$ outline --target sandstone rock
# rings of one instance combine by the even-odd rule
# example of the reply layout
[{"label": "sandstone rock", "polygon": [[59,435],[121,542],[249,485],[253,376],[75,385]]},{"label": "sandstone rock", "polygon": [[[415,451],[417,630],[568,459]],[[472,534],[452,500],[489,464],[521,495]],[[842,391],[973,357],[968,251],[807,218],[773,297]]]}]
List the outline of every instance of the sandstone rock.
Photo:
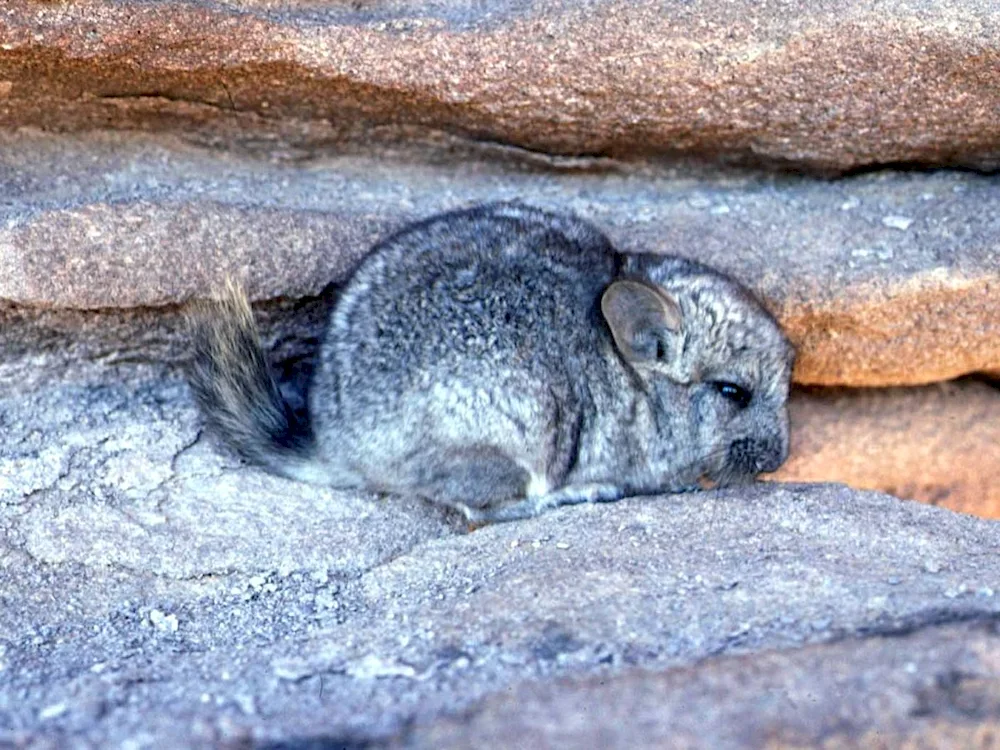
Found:
[{"label": "sandstone rock", "polygon": [[[867,730],[911,733],[936,720],[965,739],[970,717],[993,721],[996,631],[939,625],[1000,617],[999,524],[841,486],[761,485],[735,490],[559,509],[534,520],[421,540],[390,560],[383,556],[369,518],[337,521],[328,531],[330,548],[343,551],[349,564],[327,571],[323,564],[271,569],[299,515],[296,504],[271,506],[268,527],[245,538],[228,571],[183,580],[155,573],[165,566],[155,555],[124,567],[88,552],[71,537],[64,560],[43,562],[27,554],[46,529],[23,514],[50,504],[95,512],[110,504],[139,519],[142,500],[102,497],[81,488],[68,504],[57,489],[42,489],[20,504],[0,504],[0,743],[115,746],[137,741],[162,747],[265,743],[365,746],[397,736],[418,747],[489,740],[491,726],[513,711],[501,696],[524,696],[525,713],[509,722],[511,738],[530,727],[540,705],[554,706],[550,726],[596,738],[629,736],[615,718],[630,699],[658,736],[686,731],[695,715],[681,707],[714,704],[721,738],[752,714],[760,731],[782,728],[781,738],[808,739],[825,732],[849,739]],[[168,517],[161,531],[177,540],[164,554],[195,559],[203,543],[253,522],[231,495],[204,493],[199,501],[233,513],[218,523],[184,529]],[[389,535],[418,529],[421,522],[396,498],[379,524]],[[134,545],[128,523],[105,528],[104,547]],[[98,485],[109,477],[80,458],[68,475]],[[607,696],[606,713],[571,698]],[[193,482],[190,458],[180,457],[173,470]],[[435,725],[443,716],[469,716],[468,726]],[[176,485],[170,502],[182,502],[191,485]],[[152,466],[170,462],[147,446]],[[656,713],[658,690],[671,707]]]},{"label": "sandstone rock", "polygon": [[995,167],[1000,157],[1000,127],[994,114],[1000,101],[1000,12],[990,0],[951,0],[930,6],[922,0],[893,0],[875,7],[861,0],[816,4],[762,4],[751,1],[638,3],[624,1],[466,4],[401,3],[355,6],[327,2],[280,4],[241,0],[218,4],[180,2],[122,3],[106,0],[41,5],[31,0],[8,0],[0,19],[0,126],[35,125],[52,129],[135,128],[192,132],[211,142],[309,154],[338,142],[445,132],[467,140],[492,141],[548,153],[626,156],[679,153],[838,172],[872,164],[909,163]]},{"label": "sandstone rock", "polygon": [[1000,389],[984,382],[966,381],[909,389],[850,390],[846,389],[806,389],[796,392],[791,400],[792,448],[789,460],[773,478],[785,481],[839,481],[858,488],[873,489],[989,518],[1000,518]]},{"label": "sandstone rock", "polygon": [[[769,303],[800,349],[795,379],[808,384],[888,385],[925,383],[998,367],[1000,360],[1000,245],[1000,182],[966,173],[868,175],[832,183],[748,173],[716,175],[654,168],[556,173],[508,169],[491,162],[467,159],[458,162],[346,156],[303,167],[271,164],[181,147],[169,140],[99,136],[75,139],[24,134],[3,136],[0,163],[6,177],[8,202],[0,208],[0,297],[18,306],[8,317],[25,316],[24,308],[109,310],[171,305],[207,295],[227,274],[245,280],[257,299],[315,294],[328,282],[345,276],[374,239],[413,219],[480,201],[517,198],[548,207],[574,210],[603,227],[624,250],[679,253],[706,261],[743,280]],[[89,323],[75,323],[79,338],[103,326],[123,327],[95,314]],[[156,318],[146,312],[140,339],[148,344]],[[118,345],[125,354],[138,339],[126,333]],[[72,336],[73,325],[52,323]],[[17,348],[31,350],[29,336]]]},{"label": "sandstone rock", "polygon": [[799,748],[912,748],[949,750],[959,747],[995,748],[1000,725],[1000,627],[994,618],[973,624],[952,625],[858,641],[851,638],[826,646],[718,660],[694,667],[653,673],[638,670],[616,678],[598,677],[526,684],[463,715],[410,733],[397,747],[442,749],[531,747],[672,748],[726,750],[768,747]]}]

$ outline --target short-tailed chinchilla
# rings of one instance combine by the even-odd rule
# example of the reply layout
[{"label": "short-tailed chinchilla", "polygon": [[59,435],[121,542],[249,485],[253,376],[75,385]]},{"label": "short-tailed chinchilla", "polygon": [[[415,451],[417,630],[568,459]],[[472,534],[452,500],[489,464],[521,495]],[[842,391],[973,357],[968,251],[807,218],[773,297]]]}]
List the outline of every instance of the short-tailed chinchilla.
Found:
[{"label": "short-tailed chinchilla", "polygon": [[197,322],[191,382],[208,425],[242,456],[284,476],[338,487],[417,495],[458,509],[475,523],[530,517],[555,505],[692,489],[702,484],[727,484],[777,469],[788,453],[787,400],[794,351],[775,321],[743,286],[706,266],[676,257],[619,254],[601,232],[579,217],[503,202],[442,214],[408,226],[374,247],[339,292],[309,390],[308,419],[301,419],[283,398],[269,368],[246,297],[235,286]]}]

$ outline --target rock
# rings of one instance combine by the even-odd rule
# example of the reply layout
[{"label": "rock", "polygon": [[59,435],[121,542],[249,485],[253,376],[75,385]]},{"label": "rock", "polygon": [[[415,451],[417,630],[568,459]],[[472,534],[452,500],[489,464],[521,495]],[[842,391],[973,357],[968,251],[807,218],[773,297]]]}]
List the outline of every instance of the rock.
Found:
[{"label": "rock", "polygon": [[906,389],[853,390],[845,389],[801,389],[793,395],[790,404],[792,450],[788,461],[773,478],[783,481],[839,481],[858,488],[875,489],[901,497],[913,499],[988,518],[1000,518],[1000,389],[985,382],[966,381]]},{"label": "rock", "polygon": [[[149,383],[165,377],[168,370],[176,378],[190,358],[191,334],[188,319],[189,308],[175,305],[104,310],[67,310],[36,308],[0,303],[0,383],[6,396],[41,392],[59,385],[78,386],[90,383]],[[271,351],[280,375],[288,380],[303,377],[303,362],[310,361],[329,311],[329,297],[290,299],[280,299],[258,304],[254,312],[264,332],[265,344]]]},{"label": "rock", "polygon": [[507,694],[495,696],[459,718],[448,718],[409,733],[396,747],[441,749],[530,747],[677,748],[728,750],[767,747],[824,748],[918,748],[994,747],[1000,723],[1000,624],[993,618],[971,624],[948,625],[860,640],[851,638],[825,646],[716,660],[695,667],[653,672],[636,670],[619,677],[593,677],[525,684]]},{"label": "rock", "polygon": [[578,3],[491,3],[489,7],[424,3],[354,6],[324,3],[281,5],[242,0],[213,5],[172,0],[155,4],[101,0],[40,6],[31,0],[8,0],[0,19],[0,125],[10,128],[31,125],[62,131],[114,127],[190,133],[205,142],[291,155],[312,154],[353,141],[412,139],[442,133],[467,141],[487,141],[550,154],[631,156],[683,154],[806,169],[844,171],[875,164],[910,163],[995,168],[1000,162],[1000,130],[995,113],[1000,101],[1000,12],[990,0],[949,0],[930,9],[923,0],[893,0],[874,9],[862,0],[842,0],[822,6],[724,2],[635,3],[619,0]]},{"label": "rock", "polygon": [[188,580],[230,572],[319,571],[339,577],[351,577],[449,529],[443,514],[420,502],[388,504],[372,497],[341,493],[270,476],[222,455],[210,439],[202,439],[192,400],[183,384],[170,380],[66,385],[0,400],[5,443],[0,451],[0,505],[13,511],[7,531],[21,540],[18,548],[42,564],[122,568],[140,574]]},{"label": "rock", "polygon": [[[187,302],[208,296],[228,275],[244,282],[253,296],[284,387],[301,381],[330,304],[327,284],[344,280],[374,241],[412,220],[477,202],[515,199],[576,212],[600,225],[622,249],[692,256],[737,276],[764,299],[800,349],[795,378],[801,385],[913,386],[973,373],[1000,374],[1000,182],[975,172],[867,172],[884,164],[1000,168],[1000,11],[986,0],[891,0],[881,5],[843,0],[818,8],[737,2],[404,4],[81,0],[72,4],[8,0],[0,14],[0,747],[479,747],[548,744],[738,748],[755,746],[986,745],[1000,729],[1000,525],[839,485],[767,484],[556,510],[526,522],[467,531],[460,519],[415,498],[365,496],[291,482],[243,465],[203,434],[180,373],[188,353]],[[780,478],[833,479],[1000,517],[997,390],[972,381],[889,391],[799,390],[792,403],[794,454]],[[855,175],[832,183],[802,177],[802,172]]]},{"label": "rock", "polygon": [[[968,173],[905,174],[888,172],[831,183],[750,173],[713,175],[647,167],[604,172],[562,173],[516,170],[477,160],[441,163],[348,155],[310,166],[269,165],[231,155],[202,152],[146,136],[53,138],[31,133],[3,136],[0,164],[8,176],[8,202],[0,208],[0,298],[8,301],[3,337],[17,341],[6,352],[53,350],[87,347],[115,357],[151,357],[151,345],[177,339],[146,307],[172,306],[207,294],[228,275],[245,280],[257,299],[314,295],[330,281],[344,277],[374,240],[413,219],[474,202],[519,198],[542,206],[573,210],[599,224],[625,250],[671,252],[698,258],[733,274],[766,299],[800,349],[795,378],[801,383],[831,385],[921,384],[1000,367],[1000,298],[993,291],[1000,280],[1000,183]],[[906,216],[913,222],[906,230],[883,224],[885,216]],[[62,321],[59,310],[103,310]],[[117,309],[135,318],[138,328],[110,314]],[[45,332],[64,331],[69,338],[60,344]],[[82,342],[104,335],[100,345]],[[120,330],[118,338],[101,330]]]},{"label": "rock", "polygon": [[[234,557],[229,571],[184,580],[100,561],[38,561],[26,552],[39,527],[23,519],[23,505],[0,505],[0,592],[0,741],[118,746],[133,741],[164,747],[246,742],[309,746],[365,746],[393,741],[420,747],[488,742],[499,717],[509,717],[510,738],[530,728],[542,705],[556,710],[543,729],[614,738],[642,725],[615,720],[633,697],[637,711],[655,711],[657,699],[670,702],[650,729],[683,737],[696,713],[681,707],[714,705],[720,723],[704,738],[727,737],[744,717],[756,716],[755,730],[782,729],[781,738],[808,738],[826,730],[848,739],[868,731],[915,732],[933,721],[967,738],[971,720],[994,721],[997,637],[1000,524],[834,485],[759,484],[738,489],[560,509],[529,521],[423,538],[395,556],[382,556],[367,519],[343,520],[329,530],[349,562],[327,575],[322,568],[268,571],[250,554]],[[282,535],[299,524],[294,504],[287,519],[276,505],[264,531],[241,542],[266,562],[289,543]],[[214,525],[194,526],[178,536],[177,552],[196,558],[200,543],[248,522],[235,516]],[[384,526],[414,526],[404,501],[387,502]],[[129,528],[109,525],[105,544],[133,545]],[[83,491],[74,503],[95,510],[109,501]],[[607,713],[572,697],[607,696]],[[518,719],[507,695],[523,696],[525,710]],[[45,491],[27,502],[65,504]],[[139,515],[141,503],[117,501],[123,512]],[[174,470],[192,480],[190,462],[182,457]],[[202,502],[226,506],[229,498],[204,496]]]}]

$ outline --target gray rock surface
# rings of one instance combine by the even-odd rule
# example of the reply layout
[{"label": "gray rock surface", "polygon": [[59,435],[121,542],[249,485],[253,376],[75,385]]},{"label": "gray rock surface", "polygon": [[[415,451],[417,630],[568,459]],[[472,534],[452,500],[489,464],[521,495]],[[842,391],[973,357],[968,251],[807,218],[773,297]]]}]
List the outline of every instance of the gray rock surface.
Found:
[{"label": "gray rock surface", "polygon": [[[1000,524],[834,485],[768,485],[561,509],[528,522],[482,528],[472,533],[426,504],[400,498],[349,496],[270,477],[219,454],[198,432],[182,383],[163,372],[157,377],[54,385],[4,399],[0,514],[0,743],[39,747],[188,747],[195,744],[242,746],[282,741],[434,746],[442,717],[469,714],[474,738],[501,708],[475,708],[479,701],[528,683],[563,678],[630,679],[633,666],[660,672],[741,656],[767,673],[772,655],[811,645],[821,650],[790,659],[824,659],[822,648],[843,649],[844,639],[883,638],[880,633],[1000,614]],[[947,636],[957,653],[975,649],[979,634],[958,630]],[[940,661],[917,662],[918,675],[931,679]]]},{"label": "gray rock surface", "polygon": [[237,460],[224,458],[200,432],[186,385],[176,380],[59,386],[9,398],[0,405],[5,440],[0,458],[0,503],[12,513],[4,527],[10,537],[22,540],[18,548],[39,563],[109,567],[177,579],[192,579],[240,570],[249,573],[318,568],[340,576],[353,576],[447,530],[441,515],[419,503],[396,505],[286,481],[240,467]]},{"label": "gray rock surface", "polygon": [[515,690],[491,698],[461,716],[419,728],[397,743],[396,747],[451,748],[640,748],[649,747],[734,749],[767,747],[800,748],[993,748],[1000,725],[1000,624],[995,617],[982,617],[965,624],[938,622],[910,623],[862,640],[852,637],[824,646],[707,661],[693,667],[654,672],[636,669],[617,676],[587,677],[521,685]]},{"label": "gray rock surface", "polygon": [[[257,299],[314,295],[330,281],[343,278],[373,241],[416,217],[481,201],[517,198],[546,207],[571,209],[599,224],[623,249],[674,253],[695,257],[732,273],[767,300],[800,349],[795,378],[801,383],[863,385],[918,384],[1000,367],[1000,246],[1000,180],[966,173],[879,173],[831,183],[752,173],[715,173],[611,163],[598,171],[520,169],[475,158],[342,156],[301,165],[275,164],[194,149],[171,140],[103,135],[70,139],[25,133],[0,136],[0,300],[8,300],[2,337],[25,339],[20,348],[36,351],[45,345],[45,329],[70,331],[67,348],[101,335],[108,343],[93,348],[150,358],[150,346],[172,340],[168,315],[157,317],[142,308],[169,306],[207,295],[227,274],[245,281]],[[94,310],[90,316],[59,320],[58,310]],[[122,309],[136,324],[97,313]]]}]

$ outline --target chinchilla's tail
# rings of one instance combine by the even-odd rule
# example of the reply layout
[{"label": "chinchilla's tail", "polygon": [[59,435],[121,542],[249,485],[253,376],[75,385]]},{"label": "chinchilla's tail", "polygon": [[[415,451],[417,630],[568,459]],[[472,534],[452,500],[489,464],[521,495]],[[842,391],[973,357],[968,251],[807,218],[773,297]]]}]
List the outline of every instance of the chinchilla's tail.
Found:
[{"label": "chinchilla's tail", "polygon": [[238,285],[228,281],[220,300],[203,306],[190,317],[193,340],[193,358],[190,370],[190,382],[207,426],[242,457],[275,473],[293,478],[322,482],[322,470],[315,460],[315,439],[308,420],[297,414],[282,395],[269,367],[247,296]]}]

